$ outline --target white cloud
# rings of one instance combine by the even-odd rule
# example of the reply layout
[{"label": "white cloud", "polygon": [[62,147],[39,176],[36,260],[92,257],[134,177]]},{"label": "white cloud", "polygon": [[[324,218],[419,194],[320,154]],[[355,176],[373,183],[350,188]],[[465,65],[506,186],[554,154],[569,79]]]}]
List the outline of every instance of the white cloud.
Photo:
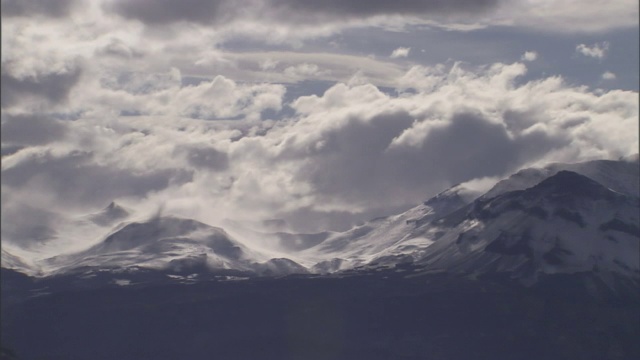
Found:
[{"label": "white cloud", "polygon": [[521,56],[521,60],[524,61],[530,62],[535,61],[538,57],[538,56],[537,52],[533,51],[527,51]]},{"label": "white cloud", "polygon": [[276,68],[279,63],[280,62],[268,58],[260,63],[260,68],[263,70],[272,70],[276,69]]},{"label": "white cloud", "polygon": [[590,57],[598,59],[603,59],[606,55],[609,49],[609,42],[602,42],[600,43],[596,43],[591,46],[588,46],[584,44],[580,44],[576,46],[576,52],[577,52],[587,57]]},{"label": "white cloud", "polygon": [[609,71],[605,71],[601,76],[603,80],[615,80],[617,77],[615,73]]},{"label": "white cloud", "polygon": [[405,47],[400,47],[396,49],[391,53],[390,57],[395,59],[396,58],[405,58],[409,55],[411,48]]},{"label": "white cloud", "polygon": [[319,66],[315,64],[307,63],[303,63],[294,66],[290,66],[284,69],[283,74],[295,82],[298,81],[317,78],[324,75],[328,75],[329,72],[325,70],[321,70]]},{"label": "white cloud", "polygon": [[[312,52],[271,51],[269,52],[228,52],[224,56],[235,64],[241,64],[241,67],[237,66],[225,68],[227,76],[241,81],[254,82],[294,82],[303,80],[305,73],[310,75],[311,79],[346,82],[358,72],[377,85],[386,86],[393,86],[396,78],[403,73],[404,68],[397,64],[368,57],[335,53]],[[196,73],[203,76],[215,69],[205,67],[201,68],[190,67],[187,63],[187,67],[184,71],[192,74]],[[269,59],[272,67],[268,69],[263,68],[265,58]]]}]

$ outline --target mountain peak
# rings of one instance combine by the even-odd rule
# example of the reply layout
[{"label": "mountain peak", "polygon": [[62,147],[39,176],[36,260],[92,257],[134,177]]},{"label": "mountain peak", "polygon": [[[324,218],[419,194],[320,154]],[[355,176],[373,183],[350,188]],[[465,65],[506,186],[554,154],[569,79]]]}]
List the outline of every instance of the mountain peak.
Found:
[{"label": "mountain peak", "polygon": [[112,225],[118,221],[126,218],[131,214],[126,209],[118,204],[113,200],[109,205],[104,208],[99,212],[91,215],[89,217],[90,220],[97,225],[104,226],[108,226]]},{"label": "mountain peak", "polygon": [[547,178],[527,191],[537,196],[543,193],[547,194],[551,193],[565,197],[570,196],[577,196],[591,199],[607,197],[614,193],[601,184],[585,176],[572,171],[562,170],[554,175]]}]

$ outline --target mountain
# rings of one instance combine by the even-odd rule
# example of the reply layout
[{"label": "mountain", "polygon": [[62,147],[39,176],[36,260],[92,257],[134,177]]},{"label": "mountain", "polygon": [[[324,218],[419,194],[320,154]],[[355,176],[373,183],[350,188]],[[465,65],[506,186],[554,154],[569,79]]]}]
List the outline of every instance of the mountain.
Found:
[{"label": "mountain", "polygon": [[496,274],[503,273],[530,283],[537,281],[539,275],[560,274],[597,273],[605,283],[613,283],[612,276],[620,276],[632,282],[637,287],[640,282],[640,213],[638,192],[640,181],[638,161],[626,160],[618,161],[599,160],[575,164],[552,164],[542,168],[525,169],[499,182],[488,192],[470,201],[459,196],[460,187],[454,187],[402,214],[379,219],[342,233],[331,235],[323,242],[303,252],[317,258],[325,257],[312,268],[315,272],[325,273],[355,268],[395,267],[401,264],[410,264],[424,269],[473,274]]},{"label": "mountain", "polygon": [[[321,273],[326,273],[368,264],[375,258],[384,254],[403,255],[406,251],[407,240],[411,239],[412,243],[421,246],[428,246],[433,242],[428,236],[416,236],[416,229],[424,228],[432,221],[440,218],[467,204],[478,194],[460,185],[456,185],[417,206],[397,215],[378,218],[341,233],[323,233],[325,239],[317,245],[305,249],[300,252],[300,257],[311,260],[317,260],[314,270]],[[405,245],[402,249],[396,245],[401,243]],[[304,239],[310,236],[305,235]]]},{"label": "mountain", "polygon": [[241,271],[253,273],[278,275],[294,272],[301,272],[305,269],[291,261],[282,261],[272,260],[266,255],[251,249],[236,240],[223,229],[210,226],[194,220],[168,216],[161,216],[142,222],[131,222],[111,233],[102,241],[86,250],[76,253],[53,257],[44,261],[44,267],[54,274],[63,274],[71,272],[95,270],[120,272],[124,269],[153,269],[176,273],[221,272],[226,270]]},{"label": "mountain", "polygon": [[[110,225],[99,226],[85,217],[75,234],[87,233],[86,248],[44,260],[31,259],[29,249],[2,246],[1,343],[21,358],[162,359],[263,359],[558,359],[639,359],[640,309],[640,212],[638,161],[630,161],[598,161],[575,164],[553,164],[543,168],[523,170],[497,183],[492,189],[481,195],[459,184],[402,213],[373,220],[348,231],[301,234],[236,231],[242,226],[225,224],[225,229],[174,216],[159,216],[142,221],[106,216]],[[114,203],[99,214],[120,213]],[[109,228],[106,234],[89,233]]]},{"label": "mountain", "polygon": [[128,210],[112,201],[110,204],[99,212],[94,214],[89,215],[87,218],[92,222],[100,226],[109,226],[113,225],[117,222],[125,219],[131,214]]},{"label": "mountain", "polygon": [[524,169],[503,180],[499,181],[493,188],[483,195],[483,198],[491,198],[506,192],[525,189],[533,186],[545,179],[563,170],[572,171],[590,178],[606,187],[618,192],[628,195],[637,197],[640,196],[640,186],[639,182],[640,174],[640,168],[637,161],[632,158],[617,161],[611,160],[597,160],[573,164],[555,163],[546,166],[542,168],[530,168]]},{"label": "mountain", "polygon": [[29,273],[33,266],[28,265],[26,261],[15,255],[11,253],[7,250],[3,248],[1,251],[1,256],[0,261],[2,265],[2,268],[8,269],[12,269],[19,272],[24,273]]},{"label": "mountain", "polygon": [[534,278],[538,274],[574,273],[596,271],[615,273],[638,280],[640,276],[640,261],[637,256],[640,251],[640,202],[637,197],[625,195],[610,189],[582,175],[568,171],[561,171],[530,188],[508,192],[489,199],[482,198],[451,215],[438,221],[435,225],[446,234],[417,257],[416,262],[430,268],[439,268],[470,273],[508,272],[517,277]]},{"label": "mountain", "polygon": [[36,261],[26,261],[2,249],[3,267],[26,273],[44,276],[103,270],[115,273],[124,269],[147,269],[178,273],[221,272],[269,276],[274,275],[317,273],[326,274],[357,270],[367,271],[379,267],[392,268],[408,264],[430,270],[478,274],[505,273],[534,282],[539,274],[568,274],[593,271],[608,272],[633,279],[639,278],[638,253],[640,220],[638,216],[640,168],[636,157],[617,161],[599,160],[573,164],[551,164],[545,167],[524,169],[501,181],[484,194],[461,185],[457,185],[400,214],[378,218],[343,232],[323,232],[314,234],[264,233],[245,228],[240,224],[228,222],[223,225],[233,230],[234,236],[223,229],[189,219],[163,216],[140,222],[128,222],[131,212],[113,202],[99,212],[85,217],[92,226],[86,229],[111,229],[109,233],[94,241],[89,248]]}]

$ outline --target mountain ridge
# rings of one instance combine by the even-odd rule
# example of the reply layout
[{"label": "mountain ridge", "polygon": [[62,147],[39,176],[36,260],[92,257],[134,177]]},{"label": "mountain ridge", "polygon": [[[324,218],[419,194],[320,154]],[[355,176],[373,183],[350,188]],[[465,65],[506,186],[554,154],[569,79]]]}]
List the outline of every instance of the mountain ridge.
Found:
[{"label": "mountain ridge", "polygon": [[[389,268],[411,263],[430,269],[476,273],[507,271],[517,277],[533,279],[536,273],[552,274],[591,271],[596,267],[636,279],[640,277],[637,262],[626,255],[638,250],[639,226],[638,211],[639,201],[637,185],[640,171],[637,160],[597,160],[574,164],[551,164],[545,167],[524,169],[500,181],[484,194],[470,190],[463,185],[456,185],[402,213],[378,218],[343,232],[322,232],[315,234],[269,233],[233,231],[241,237],[236,239],[224,229],[193,220],[169,216],[161,216],[137,222],[125,221],[131,215],[129,211],[114,202],[90,218],[98,217],[112,224],[112,231],[103,237],[101,241],[82,251],[57,256],[38,262],[44,270],[40,276],[46,276],[84,269],[102,270],[128,268],[144,268],[178,272],[210,272],[230,270],[256,276],[280,276],[290,274],[328,274],[383,266]],[[241,238],[244,234],[263,239],[265,244],[276,244],[279,250],[288,252],[291,256],[277,256],[257,250]],[[24,272],[29,265],[3,248],[2,266]],[[575,238],[586,239],[580,248]]]}]

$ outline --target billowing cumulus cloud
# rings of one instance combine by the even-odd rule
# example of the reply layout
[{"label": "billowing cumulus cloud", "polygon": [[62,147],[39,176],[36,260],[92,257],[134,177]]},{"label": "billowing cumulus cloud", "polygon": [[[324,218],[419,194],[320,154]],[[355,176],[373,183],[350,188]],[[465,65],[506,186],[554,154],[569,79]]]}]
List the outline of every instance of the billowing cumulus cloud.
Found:
[{"label": "billowing cumulus cloud", "polygon": [[95,81],[84,83],[84,91],[80,91],[70,106],[78,111],[97,113],[114,113],[118,115],[141,115],[174,116],[211,120],[238,119],[250,119],[259,120],[263,111],[270,109],[276,111],[281,109],[285,88],[277,84],[242,84],[222,76],[217,76],[210,81],[204,80],[196,84],[182,85],[182,75],[178,69],[173,68],[166,72],[154,73],[125,72],[114,78],[110,73],[101,74]]}]

